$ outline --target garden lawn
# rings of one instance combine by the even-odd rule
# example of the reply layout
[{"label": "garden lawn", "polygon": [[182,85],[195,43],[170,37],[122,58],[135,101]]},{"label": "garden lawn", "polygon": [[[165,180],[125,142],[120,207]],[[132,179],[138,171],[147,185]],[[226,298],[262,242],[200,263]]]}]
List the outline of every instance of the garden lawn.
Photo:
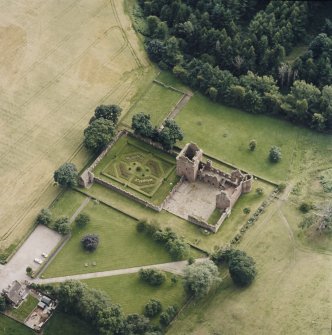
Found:
[{"label": "garden lawn", "polygon": [[95,335],[95,330],[87,323],[74,316],[57,311],[51,318],[48,322],[44,330],[43,334],[46,335]]},{"label": "garden lawn", "polygon": [[152,286],[140,280],[138,274],[132,274],[86,280],[85,282],[88,286],[105,291],[110,297],[112,302],[120,305],[126,314],[137,313],[143,313],[143,306],[151,299],[156,299],[160,301],[165,310],[169,305],[176,305],[180,308],[184,303],[186,298],[181,277],[177,277],[178,281],[175,285],[171,281],[172,274],[166,273],[167,279],[165,283],[158,287]]},{"label": "garden lawn", "polygon": [[[117,208],[139,219],[146,219],[150,221],[157,221],[163,227],[171,227],[179,236],[183,236],[186,240],[207,251],[211,252],[215,246],[226,245],[236,235],[241,227],[250,217],[254,212],[273,190],[273,186],[259,180],[255,180],[252,192],[242,195],[232,210],[230,217],[225,221],[216,234],[211,233],[205,234],[204,230],[164,210],[158,213],[127,198],[114,191],[105,188],[100,185],[95,184],[89,189],[84,190],[85,193],[95,198],[103,201],[115,208]],[[262,188],[264,193],[260,196],[255,193],[255,188]],[[243,214],[243,208],[248,207],[251,209],[251,213],[248,215]]]},{"label": "garden lawn", "polygon": [[1,314],[0,315],[0,334],[3,335],[34,335],[35,333],[34,331],[20,323]]},{"label": "garden lawn", "polygon": [[142,112],[151,116],[151,121],[154,126],[160,126],[162,122],[167,116],[175,106],[182,96],[182,94],[178,92],[171,90],[153,82],[149,88],[138,100],[131,108],[121,122],[123,124],[131,128],[132,117],[136,114]]},{"label": "garden lawn", "polygon": [[[308,168],[308,164],[317,166],[317,160],[322,164],[328,157],[324,152],[332,150],[332,136],[316,133],[304,128],[297,127],[288,122],[267,116],[251,114],[213,102],[200,94],[196,94],[178,115],[176,120],[183,129],[185,136],[181,146],[190,141],[194,142],[208,154],[231,163],[246,171],[272,180],[276,182],[284,181],[295,176],[304,169]],[[280,146],[283,157],[279,163],[270,163],[268,159],[269,151],[272,145]],[[248,151],[248,145],[251,139],[257,140],[257,147],[254,152]]]},{"label": "garden lawn", "polygon": [[[136,221],[133,219],[121,213],[102,204],[97,204],[91,200],[83,212],[90,216],[91,221],[85,228],[81,229],[73,227],[72,237],[50,265],[45,272],[45,277],[53,277],[70,275],[75,274],[102,271],[167,262],[171,261],[170,257],[163,247],[144,235],[136,232]],[[89,233],[99,234],[100,242],[96,251],[92,252],[87,252],[83,250],[80,241],[83,236]]]},{"label": "garden lawn", "polygon": [[38,299],[34,297],[31,295],[29,295],[25,301],[18,307],[20,308],[14,309],[14,308],[10,310],[9,314],[14,318],[18,320],[23,322],[30,314],[38,304]]}]

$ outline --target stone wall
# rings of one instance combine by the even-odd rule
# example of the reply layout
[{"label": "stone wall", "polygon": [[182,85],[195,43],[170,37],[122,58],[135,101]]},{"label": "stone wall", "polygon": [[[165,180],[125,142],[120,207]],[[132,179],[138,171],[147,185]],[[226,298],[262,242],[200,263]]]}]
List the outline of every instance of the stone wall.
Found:
[{"label": "stone wall", "polygon": [[182,176],[177,184],[173,187],[171,191],[167,196],[163,202],[162,207],[164,207],[164,204],[168,203],[167,202],[173,195],[178,190],[185,180],[185,178],[186,177]]},{"label": "stone wall", "polygon": [[158,212],[159,212],[163,209],[162,205],[160,206],[155,205],[150,203],[149,202],[142,199],[129,192],[111,184],[95,176],[94,181],[97,183],[105,187],[115,191],[127,197],[128,198],[137,202]]}]

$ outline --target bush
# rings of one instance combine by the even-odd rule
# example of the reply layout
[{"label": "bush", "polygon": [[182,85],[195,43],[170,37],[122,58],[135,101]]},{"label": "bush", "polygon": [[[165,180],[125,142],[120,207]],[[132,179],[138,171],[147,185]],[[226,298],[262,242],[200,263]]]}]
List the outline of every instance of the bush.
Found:
[{"label": "bush", "polygon": [[312,204],[306,202],[302,202],[300,206],[299,205],[299,210],[303,213],[308,213],[312,208],[313,207]]},{"label": "bush", "polygon": [[188,265],[194,264],[195,262],[195,258],[191,256],[191,257],[188,258]]},{"label": "bush", "polygon": [[65,163],[57,169],[54,173],[54,181],[58,183],[60,186],[65,187],[73,187],[77,186],[78,177],[78,173],[76,167],[73,163]]},{"label": "bush", "polygon": [[166,311],[162,313],[161,313],[160,317],[160,321],[159,321],[161,325],[165,327],[169,325],[172,320],[173,320],[176,315],[178,311],[178,307],[176,305],[172,305],[172,306],[167,307]]},{"label": "bush", "polygon": [[36,219],[36,223],[38,224],[42,224],[48,226],[50,225],[52,221],[52,217],[51,213],[49,209],[42,209],[38,215]]},{"label": "bush", "polygon": [[99,243],[99,239],[98,235],[94,234],[86,234],[81,240],[82,245],[85,250],[88,251],[92,251],[96,250],[97,247]]},{"label": "bush", "polygon": [[69,224],[69,219],[66,217],[60,217],[55,221],[54,228],[57,232],[63,235],[67,235],[70,231],[71,230]]},{"label": "bush", "polygon": [[243,213],[247,215],[248,214],[250,213],[251,209],[247,207],[243,209]]},{"label": "bush", "polygon": [[277,189],[279,192],[283,192],[285,190],[286,186],[286,184],[284,183],[280,183],[277,187]]},{"label": "bush", "polygon": [[139,274],[140,279],[144,281],[153,286],[159,286],[165,282],[166,278],[165,274],[162,272],[158,270],[154,269],[140,269]]},{"label": "bush", "polygon": [[33,271],[31,267],[29,265],[26,269],[27,276],[28,274],[30,277]]},{"label": "bush", "polygon": [[86,226],[90,221],[90,219],[89,215],[82,213],[80,214],[79,214],[75,220],[76,225],[80,228],[82,228]]},{"label": "bush", "polygon": [[281,150],[280,148],[276,146],[272,146],[270,149],[269,155],[269,159],[272,163],[276,163],[280,160],[282,156],[281,154]]},{"label": "bush", "polygon": [[264,192],[263,188],[256,188],[256,194],[258,195],[262,195]]},{"label": "bush", "polygon": [[144,310],[144,315],[147,317],[151,318],[155,316],[161,312],[162,308],[161,302],[157,300],[153,299],[152,299],[145,305]]},{"label": "bush", "polygon": [[248,148],[250,151],[254,151],[256,148],[257,144],[256,140],[251,140],[249,143]]},{"label": "bush", "polygon": [[138,222],[136,226],[137,232],[142,233],[146,232],[147,228],[147,224],[148,225],[146,221],[147,220],[142,220],[138,221]]},{"label": "bush", "polygon": [[183,240],[178,238],[174,239],[172,239],[167,242],[166,247],[173,259],[177,260],[182,259],[188,255],[189,251],[189,247],[187,243]]}]

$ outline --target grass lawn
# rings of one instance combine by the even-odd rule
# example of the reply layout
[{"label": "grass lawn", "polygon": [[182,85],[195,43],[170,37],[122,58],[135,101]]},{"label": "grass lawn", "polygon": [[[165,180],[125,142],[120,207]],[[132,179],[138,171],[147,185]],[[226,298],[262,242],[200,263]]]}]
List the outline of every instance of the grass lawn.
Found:
[{"label": "grass lawn", "polygon": [[165,310],[167,306],[176,304],[179,308],[183,305],[186,297],[184,291],[181,277],[178,277],[179,281],[175,284],[172,284],[171,280],[172,274],[166,273],[168,280],[159,287],[154,287],[143,282],[139,279],[138,274],[132,274],[86,280],[85,283],[92,287],[105,291],[110,296],[112,303],[118,303],[126,314],[135,313],[143,313],[143,306],[151,299],[156,299],[160,301]]},{"label": "grass lawn", "polygon": [[25,301],[21,304],[19,308],[15,309],[14,308],[10,310],[9,314],[14,318],[18,320],[23,322],[30,314],[37,305],[39,300],[31,295],[29,295]]},{"label": "grass lawn", "polygon": [[293,238],[288,225],[277,207],[273,204],[274,215],[270,218],[271,211],[265,215],[248,231],[238,248],[244,250],[256,260],[258,275],[250,287],[241,289],[234,286],[229,277],[225,278],[219,289],[206,298],[185,310],[171,328],[168,334],[185,335],[189,334],[198,335],[219,334],[221,329],[223,334],[235,334],[239,335],[256,334],[292,334],[297,335],[330,334],[330,311],[331,255],[321,254],[317,251],[310,251],[297,248],[297,242]]},{"label": "grass lawn", "polygon": [[[214,246],[218,246],[226,244],[234,237],[242,225],[249,219],[250,215],[243,214],[243,208],[249,207],[252,214],[272,191],[273,187],[269,184],[258,180],[255,180],[252,192],[242,195],[233,209],[229,218],[225,221],[216,234],[211,233],[207,237],[202,229],[164,210],[158,213],[127,198],[115,192],[95,184],[89,190],[83,190],[93,197],[104,201],[112,206],[128,213],[139,219],[155,220],[163,227],[170,227],[181,236],[183,236],[188,241],[207,251],[213,251]],[[259,187],[264,190],[264,194],[260,196],[255,193],[255,189]]]},{"label": "grass lawn", "polygon": [[[104,205],[91,201],[83,211],[90,216],[91,220],[87,227],[80,229],[73,227],[72,237],[48,268],[45,273],[45,277],[52,277],[83,273],[93,272],[124,268],[157,263],[169,262],[171,259],[167,252],[159,245],[149,238],[136,232],[136,221],[125,215]],[[96,251],[91,253],[83,251],[80,241],[83,236],[88,233],[93,233],[98,234],[100,238],[100,242]],[[93,265],[94,261],[96,265]]]},{"label": "grass lawn", "polygon": [[81,204],[83,202],[85,197],[81,194],[73,190],[69,189],[68,189],[59,197],[54,201],[50,209],[54,218],[57,218],[61,216],[66,216],[70,218]]},{"label": "grass lawn", "polygon": [[119,139],[103,159],[93,171],[96,176],[105,181],[130,192],[138,197],[155,204],[160,205],[166,197],[174,185],[180,178],[176,176],[175,165],[175,157],[153,147],[133,137],[127,136]]},{"label": "grass lawn", "polygon": [[158,126],[161,124],[164,119],[170,112],[181,98],[182,94],[171,90],[164,87],[158,84],[152,82],[150,87],[148,89],[137,101],[121,121],[121,123],[127,126],[131,127],[131,123],[133,115],[142,112],[146,114],[150,114],[152,124]]},{"label": "grass lawn", "polygon": [[[183,145],[189,141],[194,142],[207,153],[213,156],[229,162],[247,171],[272,180],[276,182],[283,181],[295,176],[301,171],[308,168],[308,164],[314,165],[318,160],[322,163],[332,155],[327,157],[321,149],[332,150],[332,136],[316,133],[304,128],[297,127],[288,122],[266,116],[246,113],[237,109],[214,103],[197,93],[188,103],[177,117],[176,120],[183,129],[185,134]],[[268,157],[269,150],[272,145],[280,146],[282,153],[282,158],[280,162],[275,164],[269,162]],[[254,152],[248,151],[248,142],[254,138],[257,142],[257,147]]]},{"label": "grass lawn", "polygon": [[73,316],[57,311],[51,318],[47,324],[44,330],[43,334],[46,335],[95,335],[95,330],[87,323],[74,316]]},{"label": "grass lawn", "polygon": [[3,335],[33,335],[36,333],[30,329],[22,324],[1,314],[0,315],[0,334]]}]

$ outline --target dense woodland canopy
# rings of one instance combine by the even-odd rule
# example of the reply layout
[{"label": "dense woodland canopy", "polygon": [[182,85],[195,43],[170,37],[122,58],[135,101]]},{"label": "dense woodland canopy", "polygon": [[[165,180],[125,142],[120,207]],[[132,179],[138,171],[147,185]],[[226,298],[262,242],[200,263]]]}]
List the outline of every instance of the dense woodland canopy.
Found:
[{"label": "dense woodland canopy", "polygon": [[[245,109],[247,112],[280,115],[294,122],[304,124],[320,131],[332,131],[332,69],[331,65],[332,49],[332,11],[332,2],[319,1],[213,0],[138,0],[147,23],[146,34],[146,49],[151,59],[158,63],[161,68],[169,69],[184,82],[197,89],[214,100]],[[296,56],[296,51],[300,45],[302,51]],[[295,57],[286,57],[293,53]]]}]

